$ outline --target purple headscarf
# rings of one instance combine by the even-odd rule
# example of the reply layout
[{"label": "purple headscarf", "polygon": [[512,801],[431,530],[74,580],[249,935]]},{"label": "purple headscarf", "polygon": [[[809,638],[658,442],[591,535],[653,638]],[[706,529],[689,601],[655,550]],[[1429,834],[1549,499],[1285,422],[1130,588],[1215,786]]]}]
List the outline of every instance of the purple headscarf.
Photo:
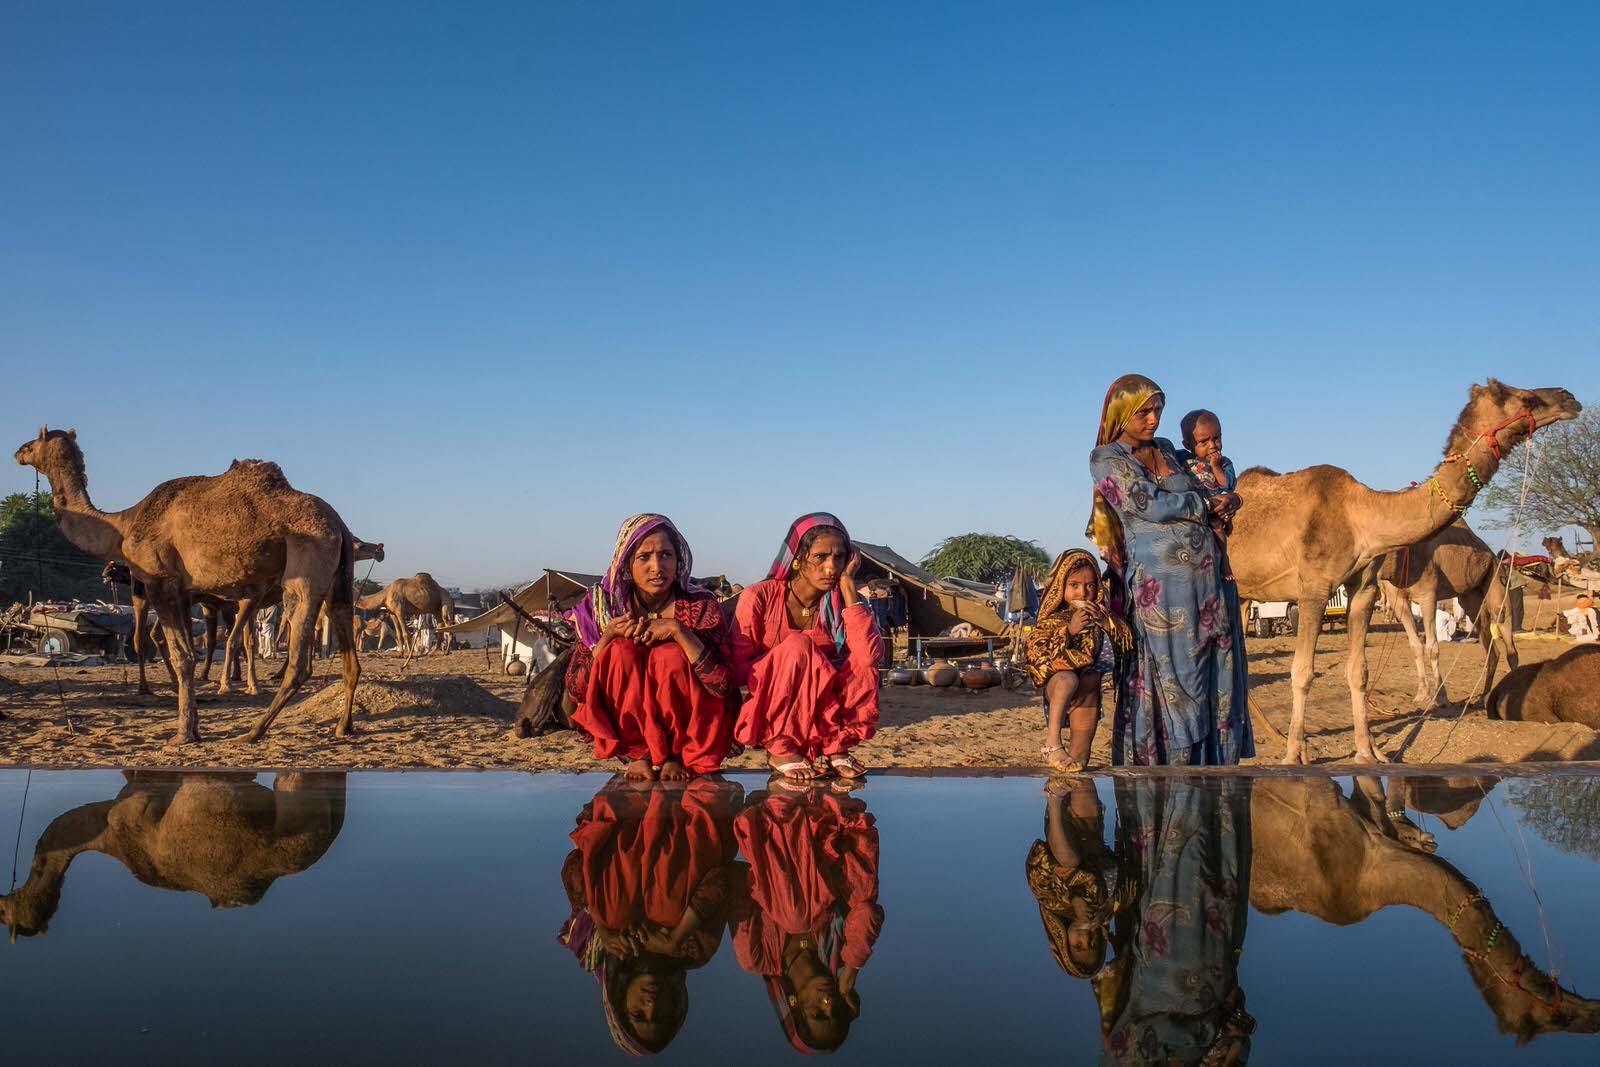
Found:
[{"label": "purple headscarf", "polygon": [[679,558],[674,584],[682,596],[691,599],[711,598],[715,595],[692,582],[692,553],[686,541],[670,519],[660,514],[642,513],[625,520],[619,529],[610,567],[600,582],[589,589],[567,616],[573,623],[584,646],[591,649],[599,642],[601,634],[614,618],[630,611],[634,585],[631,574],[631,562],[638,545],[650,535],[664,529],[672,540]]}]

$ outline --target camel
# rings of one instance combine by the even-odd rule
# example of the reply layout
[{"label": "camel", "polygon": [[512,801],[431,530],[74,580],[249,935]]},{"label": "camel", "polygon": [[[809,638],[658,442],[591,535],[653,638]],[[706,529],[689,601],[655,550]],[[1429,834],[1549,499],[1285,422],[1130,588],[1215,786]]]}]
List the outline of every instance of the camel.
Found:
[{"label": "camel", "polygon": [[[1482,701],[1493,686],[1500,654],[1504,654],[1509,670],[1518,667],[1518,656],[1512,631],[1506,573],[1501,572],[1496,554],[1459,518],[1433,537],[1387,556],[1379,563],[1378,578],[1381,594],[1405,632],[1413,654],[1418,677],[1417,706],[1427,711],[1448,698],[1440,672],[1435,610],[1440,600],[1458,599],[1465,614],[1472,619],[1476,635],[1486,655],[1486,666],[1466,704],[1470,707]],[[1413,601],[1420,606],[1423,621],[1421,638],[1411,611]]]},{"label": "camel", "polygon": [[40,836],[26,883],[0,898],[0,920],[9,928],[12,944],[20,936],[43,935],[57,910],[69,865],[81,853],[98,852],[119,861],[141,883],[163,889],[202,893],[217,907],[251,906],[259,902],[276,879],[307,870],[322,858],[342,830],[345,812],[345,774],[278,772],[271,790],[255,782],[253,774],[234,772],[173,773],[128,771],[127,783],[114,799],[79,806],[54,819]]},{"label": "camel", "polygon": [[1305,764],[1304,718],[1327,601],[1342,584],[1350,591],[1348,679],[1351,695],[1357,762],[1388,762],[1373,746],[1366,709],[1367,669],[1364,643],[1378,592],[1376,565],[1385,554],[1427,540],[1448,526],[1497,472],[1505,452],[1545,426],[1574,418],[1583,410],[1569,391],[1556,388],[1522,390],[1492,380],[1472,387],[1470,397],[1447,439],[1446,456],[1425,483],[1397,492],[1376,491],[1358,482],[1342,468],[1324,465],[1282,475],[1264,468],[1249,469],[1239,478],[1238,493],[1244,501],[1229,539],[1229,558],[1242,599],[1266,602],[1287,600],[1298,604],[1300,620],[1292,672],[1293,712],[1283,762]]},{"label": "camel", "polygon": [[1488,698],[1488,715],[1495,719],[1546,723],[1574,722],[1600,730],[1600,644],[1587,644],[1574,647],[1555,659],[1518,668],[1507,675]]},{"label": "camel", "polygon": [[1251,807],[1252,837],[1251,904],[1269,916],[1293,910],[1341,927],[1359,923],[1388,906],[1410,906],[1433,916],[1460,946],[1470,975],[1503,1033],[1515,1034],[1520,1044],[1548,1032],[1594,1033],[1600,1030],[1600,1003],[1559,987],[1553,979],[1533,965],[1510,930],[1504,928],[1480,890],[1450,863],[1434,855],[1432,836],[1421,834],[1385,796],[1375,777],[1357,777],[1354,794],[1347,799],[1335,780],[1318,778],[1264,778],[1255,780]]},{"label": "camel", "polygon": [[434,615],[441,626],[454,622],[454,607],[452,598],[428,573],[420,572],[410,578],[396,579],[377,592],[357,599],[354,606],[363,611],[382,609],[391,620],[399,646],[404,655],[402,669],[410,664],[413,655],[413,644],[408,624],[412,617],[428,614]]},{"label": "camel", "polygon": [[343,659],[344,705],[334,735],[344,737],[352,731],[353,704],[360,671],[351,636],[353,538],[335,510],[320,499],[294,490],[276,464],[256,460],[236,461],[220,476],[187,476],[163,483],[132,507],[120,512],[100,512],[89,498],[83,454],[72,431],[41,429],[38,438],[24,443],[14,454],[19,464],[33,467],[49,480],[60,530],[76,546],[105,560],[124,559],[159,617],[178,690],[177,743],[200,741],[194,690],[194,653],[189,638],[189,605],[194,594],[208,594],[239,602],[241,619],[252,616],[254,604],[280,586],[290,630],[289,671],[273,700],[247,736],[258,741],[310,674],[310,628],[317,608],[331,593]]},{"label": "camel", "polygon": [[1567,552],[1563,541],[1557,537],[1547,537],[1541,543],[1551,560],[1552,577],[1564,580],[1574,587],[1585,588],[1592,592],[1600,587],[1600,554],[1589,552],[1574,556]]}]

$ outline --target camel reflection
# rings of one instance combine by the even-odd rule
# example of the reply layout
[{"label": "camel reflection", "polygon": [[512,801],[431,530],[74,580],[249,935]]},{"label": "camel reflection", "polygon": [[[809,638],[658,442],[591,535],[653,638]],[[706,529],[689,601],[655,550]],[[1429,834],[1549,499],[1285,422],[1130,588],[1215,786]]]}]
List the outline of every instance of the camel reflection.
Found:
[{"label": "camel reflection", "polygon": [[879,905],[879,840],[875,822],[862,799],[850,795],[845,782],[794,783],[775,779],[770,791],[756,792],[734,825],[744,859],[731,921],[738,965],[761,978],[788,1043],[803,1053],[825,1053],[841,1047],[862,1010],[856,974],[868,962],[883,924],[884,912]]},{"label": "camel reflection", "polygon": [[1292,909],[1340,926],[1358,923],[1385,907],[1401,905],[1425,911],[1446,928],[1459,946],[1475,983],[1503,1032],[1516,1035],[1520,1043],[1550,1031],[1592,1033],[1600,1029],[1600,1004],[1566,991],[1529,962],[1515,936],[1504,927],[1479,889],[1447,861],[1433,855],[1434,840],[1409,823],[1397,798],[1414,795],[1423,803],[1439,804],[1460,826],[1477,806],[1469,780],[1436,780],[1416,786],[1392,779],[1387,797],[1375,778],[1358,778],[1349,798],[1332,779],[1271,779],[1256,780],[1252,812],[1255,864],[1250,896],[1255,908],[1270,915]]},{"label": "camel reflection", "polygon": [[177,773],[128,771],[126,784],[113,800],[82,805],[54,819],[40,835],[27,881],[0,900],[0,919],[9,928],[11,939],[45,933],[56,911],[69,866],[79,854],[96,851],[118,860],[141,882],[162,889],[203,893],[216,908],[256,905],[277,878],[307,870],[322,858],[342,828],[345,811],[345,776],[341,773],[278,773],[271,789],[256,783],[251,773]]},{"label": "camel reflection", "polygon": [[572,911],[558,938],[598,981],[606,1022],[617,1046],[635,1056],[663,1050],[680,1031],[689,1009],[686,973],[707,963],[719,948],[724,932],[735,849],[733,821],[744,792],[739,785],[700,777],[687,783],[629,782],[619,777],[607,784],[582,810],[570,837],[574,847],[563,864],[562,879]]}]

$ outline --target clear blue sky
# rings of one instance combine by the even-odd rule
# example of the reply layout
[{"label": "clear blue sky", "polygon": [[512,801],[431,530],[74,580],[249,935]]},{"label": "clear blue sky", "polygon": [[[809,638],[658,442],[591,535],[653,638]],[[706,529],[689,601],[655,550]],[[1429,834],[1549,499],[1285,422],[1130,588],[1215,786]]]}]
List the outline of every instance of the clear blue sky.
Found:
[{"label": "clear blue sky", "polygon": [[[0,18],[0,342],[7,427],[18,444],[42,423],[77,426],[99,506],[124,508],[166,477],[221,471],[234,456],[277,459],[297,486],[330,499],[358,534],[391,546],[378,578],[424,570],[465,587],[528,576],[543,566],[602,567],[619,519],[645,509],[677,518],[705,570],[756,578],[797,512],[835,509],[858,535],[917,557],[942,536],[974,529],[1013,532],[1056,550],[1080,543],[1088,501],[1086,462],[1105,385],[1130,370],[1161,381],[1176,415],[1202,403],[1223,413],[1228,451],[1243,466],[1338,462],[1376,487],[1398,487],[1428,471],[1470,382],[1494,375],[1518,385],[1563,385],[1600,404],[1600,7],[1588,4],[720,4],[29,4],[9,2]],[[32,488],[32,472],[6,464],[0,491]]]}]

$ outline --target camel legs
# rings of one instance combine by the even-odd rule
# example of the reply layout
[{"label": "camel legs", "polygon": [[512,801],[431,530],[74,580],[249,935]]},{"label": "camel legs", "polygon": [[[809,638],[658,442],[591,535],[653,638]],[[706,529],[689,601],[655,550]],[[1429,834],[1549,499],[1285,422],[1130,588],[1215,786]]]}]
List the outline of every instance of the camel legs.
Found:
[{"label": "camel legs", "polygon": [[1285,754],[1281,762],[1287,765],[1308,764],[1304,751],[1304,719],[1306,703],[1314,676],[1314,666],[1316,649],[1326,611],[1328,593],[1298,600],[1299,626],[1291,675],[1293,694],[1293,708]]},{"label": "camel legs", "polygon": [[[1362,763],[1389,762],[1373,745],[1368,719],[1367,691],[1368,675],[1366,656],[1366,638],[1379,591],[1375,577],[1369,574],[1367,580],[1354,583],[1355,589],[1349,600],[1348,613],[1349,647],[1346,672],[1351,696],[1356,761]],[[1302,605],[1302,628],[1305,624],[1305,613]]]},{"label": "camel legs", "polygon": [[[245,644],[245,636],[254,619],[256,600],[246,599],[239,602],[235,611],[233,621],[227,636],[224,666],[218,692],[222,694],[229,691],[230,680],[235,677],[239,664],[239,656]],[[246,680],[246,692],[251,695],[257,694],[253,655],[248,655],[249,668]]]},{"label": "camel legs", "polygon": [[1425,684],[1430,697],[1426,710],[1448,702],[1448,695],[1441,675],[1436,614],[1438,602],[1437,590],[1422,588],[1417,601],[1422,616],[1420,626],[1425,652],[1425,661],[1428,672]]},{"label": "camel legs", "polygon": [[147,696],[153,695],[147,680],[145,661],[145,649],[147,639],[153,645],[153,634],[147,624],[148,605],[145,596],[133,595],[132,600],[134,619],[133,646],[138,666],[139,684],[136,694]]},{"label": "camel legs", "polygon": [[1474,590],[1460,597],[1464,612],[1473,619],[1477,638],[1485,654],[1485,668],[1467,702],[1468,707],[1486,705],[1488,695],[1493,687],[1500,657],[1504,656],[1509,670],[1515,670],[1520,663],[1512,632],[1507,589],[1498,578],[1498,571],[1490,575],[1486,591]]},{"label": "camel legs", "polygon": [[[201,610],[206,632],[205,657],[198,678],[201,683],[208,682],[216,645],[219,626],[219,609],[209,604],[202,604]],[[220,684],[219,692],[223,693],[227,692],[227,680],[225,676]]]},{"label": "camel legs", "polygon": [[282,709],[311,674],[310,664],[312,632],[319,599],[311,596],[308,580],[297,577],[284,580],[281,612],[289,630],[289,645],[281,685],[269,706],[247,735],[247,741],[256,742],[264,736]]},{"label": "camel legs", "polygon": [[182,598],[157,583],[146,583],[146,593],[158,616],[166,641],[168,658],[178,693],[178,730],[175,739],[178,743],[191,743],[200,741],[194,695],[194,655],[189,627],[187,604]]},{"label": "camel legs", "polygon": [[1417,689],[1413,702],[1419,709],[1428,710],[1437,704],[1438,685],[1430,691],[1428,683],[1428,670],[1423,641],[1419,633],[1416,621],[1411,612],[1411,601],[1406,593],[1390,583],[1384,582],[1382,588],[1385,598],[1406,636],[1413,656],[1417,680]]},{"label": "camel legs", "polygon": [[408,628],[408,622],[403,604],[396,603],[390,607],[389,611],[392,617],[396,635],[397,644],[404,657],[401,666],[402,671],[406,670],[414,655],[414,650],[412,638]]},{"label": "camel legs", "polygon": [[340,738],[347,737],[353,730],[353,702],[360,675],[359,662],[356,647],[352,605],[347,601],[342,604],[330,598],[326,607],[334,636],[338,646],[342,662],[342,676],[344,684],[344,696],[343,709],[335,728],[335,737]]}]

